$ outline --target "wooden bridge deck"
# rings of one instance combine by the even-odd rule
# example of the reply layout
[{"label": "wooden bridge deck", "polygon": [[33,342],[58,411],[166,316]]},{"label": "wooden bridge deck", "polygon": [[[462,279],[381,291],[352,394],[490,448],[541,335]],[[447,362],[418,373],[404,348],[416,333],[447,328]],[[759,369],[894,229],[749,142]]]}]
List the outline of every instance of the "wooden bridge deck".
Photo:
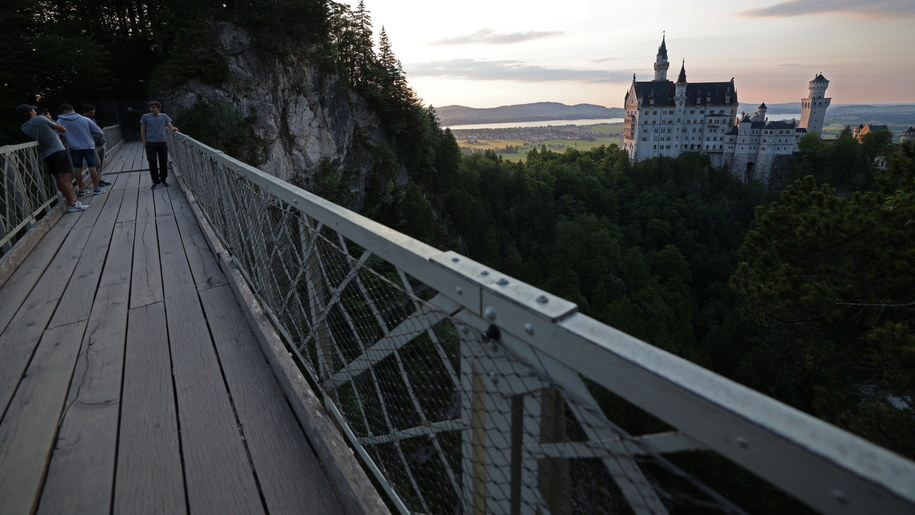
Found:
[{"label": "wooden bridge deck", "polygon": [[313,451],[271,372],[176,180],[170,187],[153,190],[140,143],[128,143],[106,162],[102,177],[113,183],[105,194],[79,200],[91,205],[84,213],[64,214],[0,290],[0,512],[6,514],[31,513],[338,513],[343,511]]}]

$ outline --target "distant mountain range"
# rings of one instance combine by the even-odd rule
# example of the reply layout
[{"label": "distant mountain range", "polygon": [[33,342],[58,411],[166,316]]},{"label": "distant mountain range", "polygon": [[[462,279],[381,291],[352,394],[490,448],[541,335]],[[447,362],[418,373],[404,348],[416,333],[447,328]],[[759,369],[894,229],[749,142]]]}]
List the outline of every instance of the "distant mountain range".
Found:
[{"label": "distant mountain range", "polygon": [[569,105],[553,102],[539,102],[537,103],[503,106],[492,108],[476,108],[454,105],[435,108],[443,126],[512,122],[522,122],[556,120],[619,118],[625,116],[625,110],[621,108],[609,108],[592,104],[585,104]]},{"label": "distant mountain range", "polygon": [[[555,102],[540,102],[536,103],[503,106],[492,108],[476,108],[454,105],[435,108],[443,127],[494,123],[589,119],[621,118],[625,116],[625,110],[621,108],[612,108],[591,104],[568,105]],[[852,105],[830,105],[826,117],[827,123],[841,123],[852,125],[863,123],[878,123],[898,126],[907,125],[915,125],[915,104],[904,104]],[[789,103],[767,104],[767,114],[800,114],[801,110],[799,101]],[[739,112],[754,113],[759,105],[741,103]]]}]

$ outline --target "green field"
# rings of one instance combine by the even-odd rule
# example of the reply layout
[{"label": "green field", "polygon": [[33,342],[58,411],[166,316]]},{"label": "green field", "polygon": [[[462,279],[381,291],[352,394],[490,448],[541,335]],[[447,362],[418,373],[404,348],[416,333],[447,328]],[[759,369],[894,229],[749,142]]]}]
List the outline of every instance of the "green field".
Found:
[{"label": "green field", "polygon": [[[517,138],[488,137],[485,139],[476,134],[471,137],[461,137],[464,132],[472,132],[468,130],[456,131],[455,135],[460,148],[476,151],[494,150],[504,159],[513,162],[523,161],[530,150],[544,146],[553,151],[561,152],[568,148],[585,151],[602,145],[621,144],[622,123],[615,124],[600,124],[588,126],[581,126],[582,132],[592,133],[590,136],[582,136],[582,139],[561,139],[557,138],[549,139],[535,138],[535,135],[542,132],[542,128],[499,130],[503,133],[513,133]],[[507,147],[514,147],[515,152],[505,152]],[[594,133],[600,133],[601,137],[593,137]]]}]

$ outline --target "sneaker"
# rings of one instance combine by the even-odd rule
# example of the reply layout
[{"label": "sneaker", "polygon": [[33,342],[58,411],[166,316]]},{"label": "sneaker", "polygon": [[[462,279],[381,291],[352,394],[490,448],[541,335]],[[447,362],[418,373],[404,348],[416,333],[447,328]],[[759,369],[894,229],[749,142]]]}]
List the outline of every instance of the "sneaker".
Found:
[{"label": "sneaker", "polygon": [[89,191],[88,189],[81,189],[77,191],[77,197],[82,197],[88,195]]},{"label": "sneaker", "polygon": [[99,180],[99,185],[100,187],[109,186],[111,185],[111,183],[103,180]]},{"label": "sneaker", "polygon": [[156,182],[158,183],[154,183],[151,188],[153,190],[159,189],[162,185],[163,184]]},{"label": "sneaker", "polygon": [[170,184],[165,180],[164,180],[160,183],[165,186],[170,186]]},{"label": "sneaker", "polygon": [[84,205],[77,201],[74,205],[68,206],[67,211],[68,213],[79,212],[86,210],[89,207],[86,205]]},{"label": "sneaker", "polygon": [[107,191],[103,188],[94,188],[93,191],[93,195],[97,195],[105,193]]}]

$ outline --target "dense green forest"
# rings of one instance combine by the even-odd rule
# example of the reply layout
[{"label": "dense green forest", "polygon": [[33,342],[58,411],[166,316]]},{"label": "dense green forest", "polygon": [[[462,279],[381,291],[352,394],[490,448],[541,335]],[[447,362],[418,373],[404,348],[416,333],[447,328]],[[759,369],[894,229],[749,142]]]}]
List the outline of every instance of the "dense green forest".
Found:
[{"label": "dense green forest", "polygon": [[[438,247],[458,250],[476,260],[578,303],[584,313],[910,457],[915,457],[915,245],[915,147],[895,148],[878,132],[859,143],[847,132],[831,143],[811,134],[802,140],[789,183],[780,191],[770,191],[760,184],[743,184],[696,153],[632,164],[615,144],[585,152],[533,150],[522,163],[505,162],[492,152],[462,157],[454,137],[413,93],[383,29],[376,34],[368,11],[320,0],[212,1],[6,0],[0,20],[4,76],[0,95],[3,142],[23,141],[12,108],[18,103],[39,101],[50,106],[109,98],[140,99],[193,75],[217,82],[225,78],[225,66],[211,50],[207,29],[215,21],[231,21],[251,31],[263,51],[279,51],[295,40],[325,71],[339,75],[380,114],[389,143],[371,148],[374,170],[366,185],[364,214]],[[244,155],[242,138],[201,127],[193,136],[237,155]],[[332,200],[345,202],[346,189],[338,187],[331,169],[316,191]],[[399,186],[394,179],[403,169],[411,181]],[[875,168],[876,157],[886,159],[887,170]]]}]

